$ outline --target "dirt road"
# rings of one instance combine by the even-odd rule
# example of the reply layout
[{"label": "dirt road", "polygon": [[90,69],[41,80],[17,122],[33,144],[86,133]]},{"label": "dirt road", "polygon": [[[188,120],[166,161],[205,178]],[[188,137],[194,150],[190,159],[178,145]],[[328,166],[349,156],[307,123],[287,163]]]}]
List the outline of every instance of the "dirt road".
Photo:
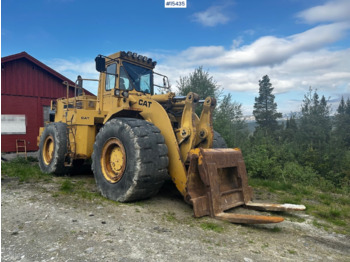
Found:
[{"label": "dirt road", "polygon": [[[311,218],[303,214],[288,217],[285,222],[275,225],[245,226],[232,224],[207,218],[196,219],[192,217],[192,210],[171,187],[165,187],[156,198],[131,204],[120,204],[100,198],[82,197],[76,194],[61,194],[58,183],[52,182],[28,183],[19,183],[17,179],[4,177],[2,181],[1,226],[1,261],[246,261],[350,261],[350,238],[313,227]],[[72,178],[75,183],[79,183],[80,179],[91,181],[92,177]],[[304,216],[301,223],[297,216]]]}]

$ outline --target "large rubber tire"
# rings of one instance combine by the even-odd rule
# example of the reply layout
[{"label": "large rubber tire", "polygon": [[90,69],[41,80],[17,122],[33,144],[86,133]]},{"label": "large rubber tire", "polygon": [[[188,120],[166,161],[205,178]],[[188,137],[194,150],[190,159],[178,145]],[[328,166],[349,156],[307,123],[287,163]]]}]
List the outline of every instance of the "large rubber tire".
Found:
[{"label": "large rubber tire", "polygon": [[227,145],[223,137],[218,132],[214,130],[214,132],[213,143],[212,148],[227,148]]},{"label": "large rubber tire", "polygon": [[42,172],[47,173],[52,173],[59,176],[66,174],[68,171],[64,164],[65,159],[65,155],[67,152],[67,124],[60,122],[51,123],[46,126],[40,138],[39,149],[38,153],[39,165]]},{"label": "large rubber tire", "polygon": [[163,138],[158,128],[152,124],[140,119],[122,118],[117,118],[109,121],[104,126],[97,134],[92,157],[92,168],[98,188],[102,195],[106,198],[121,202],[129,202],[143,199],[151,197],[158,193],[168,175],[167,171],[168,161],[168,151]]}]

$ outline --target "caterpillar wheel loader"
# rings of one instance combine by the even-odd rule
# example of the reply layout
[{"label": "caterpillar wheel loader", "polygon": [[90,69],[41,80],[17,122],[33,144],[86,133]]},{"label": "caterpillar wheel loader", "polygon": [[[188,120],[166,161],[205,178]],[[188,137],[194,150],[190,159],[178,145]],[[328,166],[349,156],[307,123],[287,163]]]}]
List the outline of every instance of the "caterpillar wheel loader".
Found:
[{"label": "caterpillar wheel loader", "polygon": [[[169,87],[169,82],[166,76],[154,72],[156,62],[150,58],[130,52],[122,51],[109,56],[100,55],[95,58],[96,70],[100,72],[97,97],[86,95],[82,87],[84,82],[92,79],[82,79],[79,75],[75,85],[75,97],[69,97],[69,86],[67,82],[67,97],[51,101],[50,122],[40,129],[38,139],[40,168],[43,172],[63,175],[70,172],[72,168],[91,158],[93,171],[97,186],[102,195],[110,199],[122,202],[128,202],[152,197],[158,192],[169,175],[186,202],[192,205],[195,217],[209,216],[235,223],[275,223],[283,221],[282,217],[226,213],[227,210],[240,206],[258,210],[277,211],[304,210],[305,206],[286,204],[265,204],[252,202],[253,190],[248,184],[245,164],[240,150],[226,148],[226,143],[218,133],[213,131],[212,116],[216,103],[215,99],[210,97],[200,101],[198,94],[190,93],[186,96],[177,96],[171,92],[163,94],[154,94],[155,87]],[[156,85],[154,81],[154,74],[163,78],[164,86]],[[202,103],[202,111],[199,117],[195,112],[195,107]]]}]

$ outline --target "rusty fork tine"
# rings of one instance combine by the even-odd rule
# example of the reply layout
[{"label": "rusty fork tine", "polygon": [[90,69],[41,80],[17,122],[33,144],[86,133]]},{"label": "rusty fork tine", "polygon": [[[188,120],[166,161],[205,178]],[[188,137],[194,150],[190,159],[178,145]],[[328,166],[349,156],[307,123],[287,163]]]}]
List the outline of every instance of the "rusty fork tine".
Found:
[{"label": "rusty fork tine", "polygon": [[245,204],[246,207],[251,209],[265,211],[302,211],[306,209],[307,208],[303,205],[287,204],[278,204],[260,203],[249,202]]},{"label": "rusty fork tine", "polygon": [[187,190],[186,201],[192,204],[195,218],[208,215],[217,219],[229,221],[233,223],[252,224],[278,223],[284,221],[283,217],[225,213],[225,211],[239,206],[251,209],[265,211],[298,211],[305,210],[305,206],[301,205],[285,204],[277,204],[255,203],[251,201],[253,193],[251,188],[248,184],[248,179],[244,162],[241,151],[237,149],[208,149],[198,148],[190,151],[189,160],[189,167],[187,177]]},{"label": "rusty fork tine", "polygon": [[274,223],[278,223],[284,221],[283,217],[268,216],[252,215],[241,214],[225,213],[220,213],[215,215],[215,218],[218,219],[228,221],[232,223],[249,224],[261,224]]}]

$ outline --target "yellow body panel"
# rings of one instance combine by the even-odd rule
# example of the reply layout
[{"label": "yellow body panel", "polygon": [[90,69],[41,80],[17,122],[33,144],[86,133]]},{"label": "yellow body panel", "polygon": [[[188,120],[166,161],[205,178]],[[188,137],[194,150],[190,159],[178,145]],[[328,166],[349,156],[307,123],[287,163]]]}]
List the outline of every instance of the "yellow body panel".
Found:
[{"label": "yellow body panel", "polygon": [[[125,60],[129,63],[138,64],[133,59],[126,57],[120,58],[120,52],[110,56],[111,60],[107,62],[107,65],[117,62],[116,81],[116,86],[110,90],[106,90],[105,86],[106,80],[106,74],[101,72],[99,80],[98,97],[84,95],[72,98],[61,98],[52,104],[52,109],[56,111],[55,118],[55,122],[62,122],[67,123],[69,135],[69,141],[70,157],[74,159],[84,158],[82,159],[90,158],[92,154],[96,135],[101,127],[109,120],[116,117],[134,117],[141,118],[154,124],[161,132],[165,140],[168,150],[169,165],[168,170],[179,191],[185,196],[186,194],[186,183],[187,181],[185,163],[187,159],[188,152],[194,147],[197,140],[196,126],[200,123],[199,118],[193,111],[199,97],[191,93],[192,97],[188,96],[186,101],[174,101],[175,93],[170,93],[159,95],[154,95],[138,92],[135,90],[128,90],[128,97],[115,93],[119,86],[119,77],[122,64],[121,61]],[[179,113],[183,112],[181,117],[168,114],[164,107],[169,104]],[[152,70],[154,66],[139,62],[144,67]],[[213,133],[208,130],[206,134]],[[186,135],[181,136],[181,133]]]},{"label": "yellow body panel", "polygon": [[[57,100],[55,107],[56,111],[55,118],[55,122],[61,122],[66,123],[71,128],[72,132],[69,132],[69,139],[71,148],[74,153],[74,158],[86,159],[91,157],[96,134],[96,123],[102,123],[107,113],[99,112],[96,108],[97,101],[96,97],[90,96],[81,96],[76,99],[72,98],[68,99],[68,110],[67,107],[67,99],[63,98]],[[71,106],[75,103],[75,108]],[[40,130],[39,138],[42,132],[41,130]]]},{"label": "yellow body panel", "polygon": [[152,123],[159,128],[165,140],[165,142],[168,148],[168,153],[169,163],[168,170],[170,175],[178,190],[184,195],[186,194],[186,184],[187,180],[186,175],[186,170],[183,162],[181,158],[179,146],[176,138],[168,115],[164,109],[160,104],[153,100],[144,98],[140,98],[137,104],[147,104],[151,106],[144,106],[141,116],[147,121]]},{"label": "yellow body panel", "polygon": [[77,158],[90,158],[93,152],[93,145],[95,141],[96,131],[95,127],[94,126],[90,126],[78,125],[76,128],[76,135],[75,139],[76,143],[76,152]]}]

